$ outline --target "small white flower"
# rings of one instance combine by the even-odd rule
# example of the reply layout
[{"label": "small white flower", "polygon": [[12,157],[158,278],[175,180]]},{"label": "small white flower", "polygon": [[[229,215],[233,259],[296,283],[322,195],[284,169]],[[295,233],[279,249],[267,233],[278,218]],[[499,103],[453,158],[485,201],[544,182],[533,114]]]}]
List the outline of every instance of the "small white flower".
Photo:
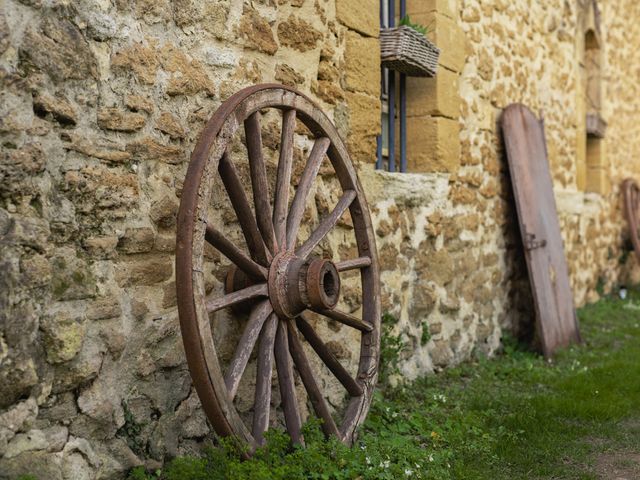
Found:
[{"label": "small white flower", "polygon": [[369,457],[365,457],[366,463],[367,465],[371,465],[371,461]]},{"label": "small white flower", "polygon": [[379,467],[381,468],[388,469],[390,465],[390,461],[388,460],[386,460],[382,462],[381,461]]},{"label": "small white flower", "polygon": [[429,454],[428,460],[429,462],[433,462],[434,460],[434,458],[432,454]]},{"label": "small white flower", "polygon": [[413,470],[409,469],[410,468],[405,468],[404,472],[406,476],[411,476],[413,474]]}]

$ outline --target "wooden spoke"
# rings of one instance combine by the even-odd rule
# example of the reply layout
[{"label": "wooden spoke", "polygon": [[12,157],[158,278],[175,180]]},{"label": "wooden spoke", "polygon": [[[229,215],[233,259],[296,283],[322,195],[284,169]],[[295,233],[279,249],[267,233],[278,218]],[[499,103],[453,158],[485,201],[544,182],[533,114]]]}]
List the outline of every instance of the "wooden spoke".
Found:
[{"label": "wooden spoke", "polygon": [[259,342],[257,363],[256,384],[254,400],[254,413],[253,418],[252,433],[257,444],[264,445],[264,433],[267,429],[269,424],[269,417],[271,398],[271,384],[275,337],[278,324],[278,318],[273,312],[264,325],[261,332]]},{"label": "wooden spoke", "polygon": [[250,171],[257,225],[261,233],[267,247],[273,254],[276,250],[274,229],[272,221],[270,201],[266,170],[262,148],[262,140],[260,122],[260,112],[255,112],[246,119],[244,123],[246,142],[249,160]]},{"label": "wooden spoke", "polygon": [[288,333],[290,352],[309,397],[316,414],[322,421],[322,429],[326,436],[333,435],[339,438],[341,438],[336,425],[331,415],[326,401],[316,382],[312,371],[291,320],[288,320]]},{"label": "wooden spoke", "polygon": [[220,232],[208,224],[206,228],[205,238],[210,244],[216,248],[243,271],[248,275],[257,279],[266,279],[268,275],[267,269],[252,260],[248,257],[234,244],[230,241]]},{"label": "wooden spoke", "polygon": [[289,192],[291,180],[291,175],[293,159],[293,139],[296,123],[296,111],[292,109],[283,112],[283,119],[279,159],[274,200],[273,223],[277,242],[279,246],[284,247],[286,240],[286,230],[287,212],[289,200]]},{"label": "wooden spoke", "polygon": [[293,371],[287,338],[287,326],[285,322],[279,321],[277,329],[275,343],[275,356],[281,397],[287,430],[294,444],[304,444],[304,440],[301,431],[301,422],[295,390]]},{"label": "wooden spoke", "polygon": [[316,140],[302,174],[290,210],[287,221],[287,231],[286,236],[288,249],[294,249],[301,220],[305,209],[307,198],[313,183],[316,177],[323,159],[331,143],[327,137],[323,137]]},{"label": "wooden spoke", "polygon": [[341,261],[336,264],[336,269],[340,272],[356,269],[359,269],[369,267],[371,264],[371,257],[359,257],[359,258]]},{"label": "wooden spoke", "polygon": [[316,312],[334,320],[338,322],[359,330],[366,333],[370,332],[374,329],[370,324],[366,323],[354,316],[341,311],[335,310],[330,310],[319,310]]},{"label": "wooden spoke", "polygon": [[322,220],[318,227],[304,243],[301,247],[296,250],[296,255],[301,258],[306,258],[318,244],[329,232],[336,224],[340,218],[356,197],[356,194],[354,190],[346,190],[343,194],[336,206],[330,214]]},{"label": "wooden spoke", "polygon": [[269,300],[259,303],[252,311],[249,320],[241,337],[233,357],[230,363],[225,376],[225,382],[230,400],[235,398],[240,381],[246,367],[248,360],[256,342],[259,334],[266,319],[272,312],[272,308]]},{"label": "wooden spoke", "polygon": [[296,318],[296,325],[304,337],[327,367],[335,376],[345,388],[351,397],[356,397],[362,395],[363,391],[361,387],[351,376],[317,334],[313,328],[302,315]]},{"label": "wooden spoke", "polygon": [[247,300],[259,297],[264,297],[268,296],[268,287],[266,283],[263,284],[251,286],[217,298],[206,298],[206,304],[207,310],[211,313],[215,312],[224,308],[232,306]]},{"label": "wooden spoke", "polygon": [[257,225],[236,169],[226,150],[219,162],[219,172],[236,214],[248,246],[251,255],[254,260],[264,266],[268,265],[268,260],[264,242]]}]

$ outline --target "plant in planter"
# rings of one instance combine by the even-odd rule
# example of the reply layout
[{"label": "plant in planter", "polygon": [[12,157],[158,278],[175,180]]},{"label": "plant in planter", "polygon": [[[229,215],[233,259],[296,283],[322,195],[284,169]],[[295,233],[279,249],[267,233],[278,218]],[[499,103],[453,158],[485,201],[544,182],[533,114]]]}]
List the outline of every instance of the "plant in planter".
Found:
[{"label": "plant in planter", "polygon": [[381,49],[381,60],[382,66],[412,76],[435,76],[437,69],[440,49],[425,37],[429,27],[412,23],[409,16],[405,16],[401,20],[398,27],[382,28],[380,33]]},{"label": "plant in planter", "polygon": [[429,26],[425,26],[421,24],[417,23],[413,23],[409,15],[405,15],[399,22],[399,26],[407,26],[412,28],[423,35],[427,35],[429,28],[431,24]]}]

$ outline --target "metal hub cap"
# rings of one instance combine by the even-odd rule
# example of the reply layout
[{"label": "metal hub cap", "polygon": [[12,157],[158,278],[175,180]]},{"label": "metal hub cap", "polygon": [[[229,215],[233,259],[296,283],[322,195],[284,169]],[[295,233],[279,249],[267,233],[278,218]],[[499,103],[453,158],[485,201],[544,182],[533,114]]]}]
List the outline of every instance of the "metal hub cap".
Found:
[{"label": "metal hub cap", "polygon": [[337,268],[333,262],[325,259],[314,259],[308,260],[298,257],[292,252],[285,251],[276,255],[270,265],[268,277],[268,288],[269,298],[276,314],[281,318],[294,318],[306,309],[319,310],[329,310],[334,308],[338,302],[340,290],[340,279]]}]

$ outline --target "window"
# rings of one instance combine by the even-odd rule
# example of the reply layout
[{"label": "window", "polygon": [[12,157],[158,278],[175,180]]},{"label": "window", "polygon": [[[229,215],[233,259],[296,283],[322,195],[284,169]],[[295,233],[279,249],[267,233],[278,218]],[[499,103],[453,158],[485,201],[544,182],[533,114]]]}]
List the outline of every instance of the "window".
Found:
[{"label": "window", "polygon": [[604,139],[607,124],[602,117],[602,104],[603,100],[602,83],[602,54],[600,30],[600,13],[595,0],[588,0],[584,5],[581,13],[579,34],[580,36],[579,51],[581,55],[579,67],[580,77],[578,102],[579,106],[579,144],[577,164],[577,185],[580,190],[604,194],[608,192],[609,177],[605,154]]},{"label": "window", "polygon": [[[383,67],[381,75],[382,132],[377,141],[377,155],[376,168],[394,172],[406,172],[407,168],[406,149],[406,76]],[[380,27],[393,27],[395,23],[395,1],[380,0]],[[400,19],[406,15],[406,0],[400,0]],[[398,123],[399,143],[399,148],[396,152],[398,144],[396,136],[396,123]],[[399,159],[395,154],[399,152]],[[399,96],[396,101],[396,92]]]}]

